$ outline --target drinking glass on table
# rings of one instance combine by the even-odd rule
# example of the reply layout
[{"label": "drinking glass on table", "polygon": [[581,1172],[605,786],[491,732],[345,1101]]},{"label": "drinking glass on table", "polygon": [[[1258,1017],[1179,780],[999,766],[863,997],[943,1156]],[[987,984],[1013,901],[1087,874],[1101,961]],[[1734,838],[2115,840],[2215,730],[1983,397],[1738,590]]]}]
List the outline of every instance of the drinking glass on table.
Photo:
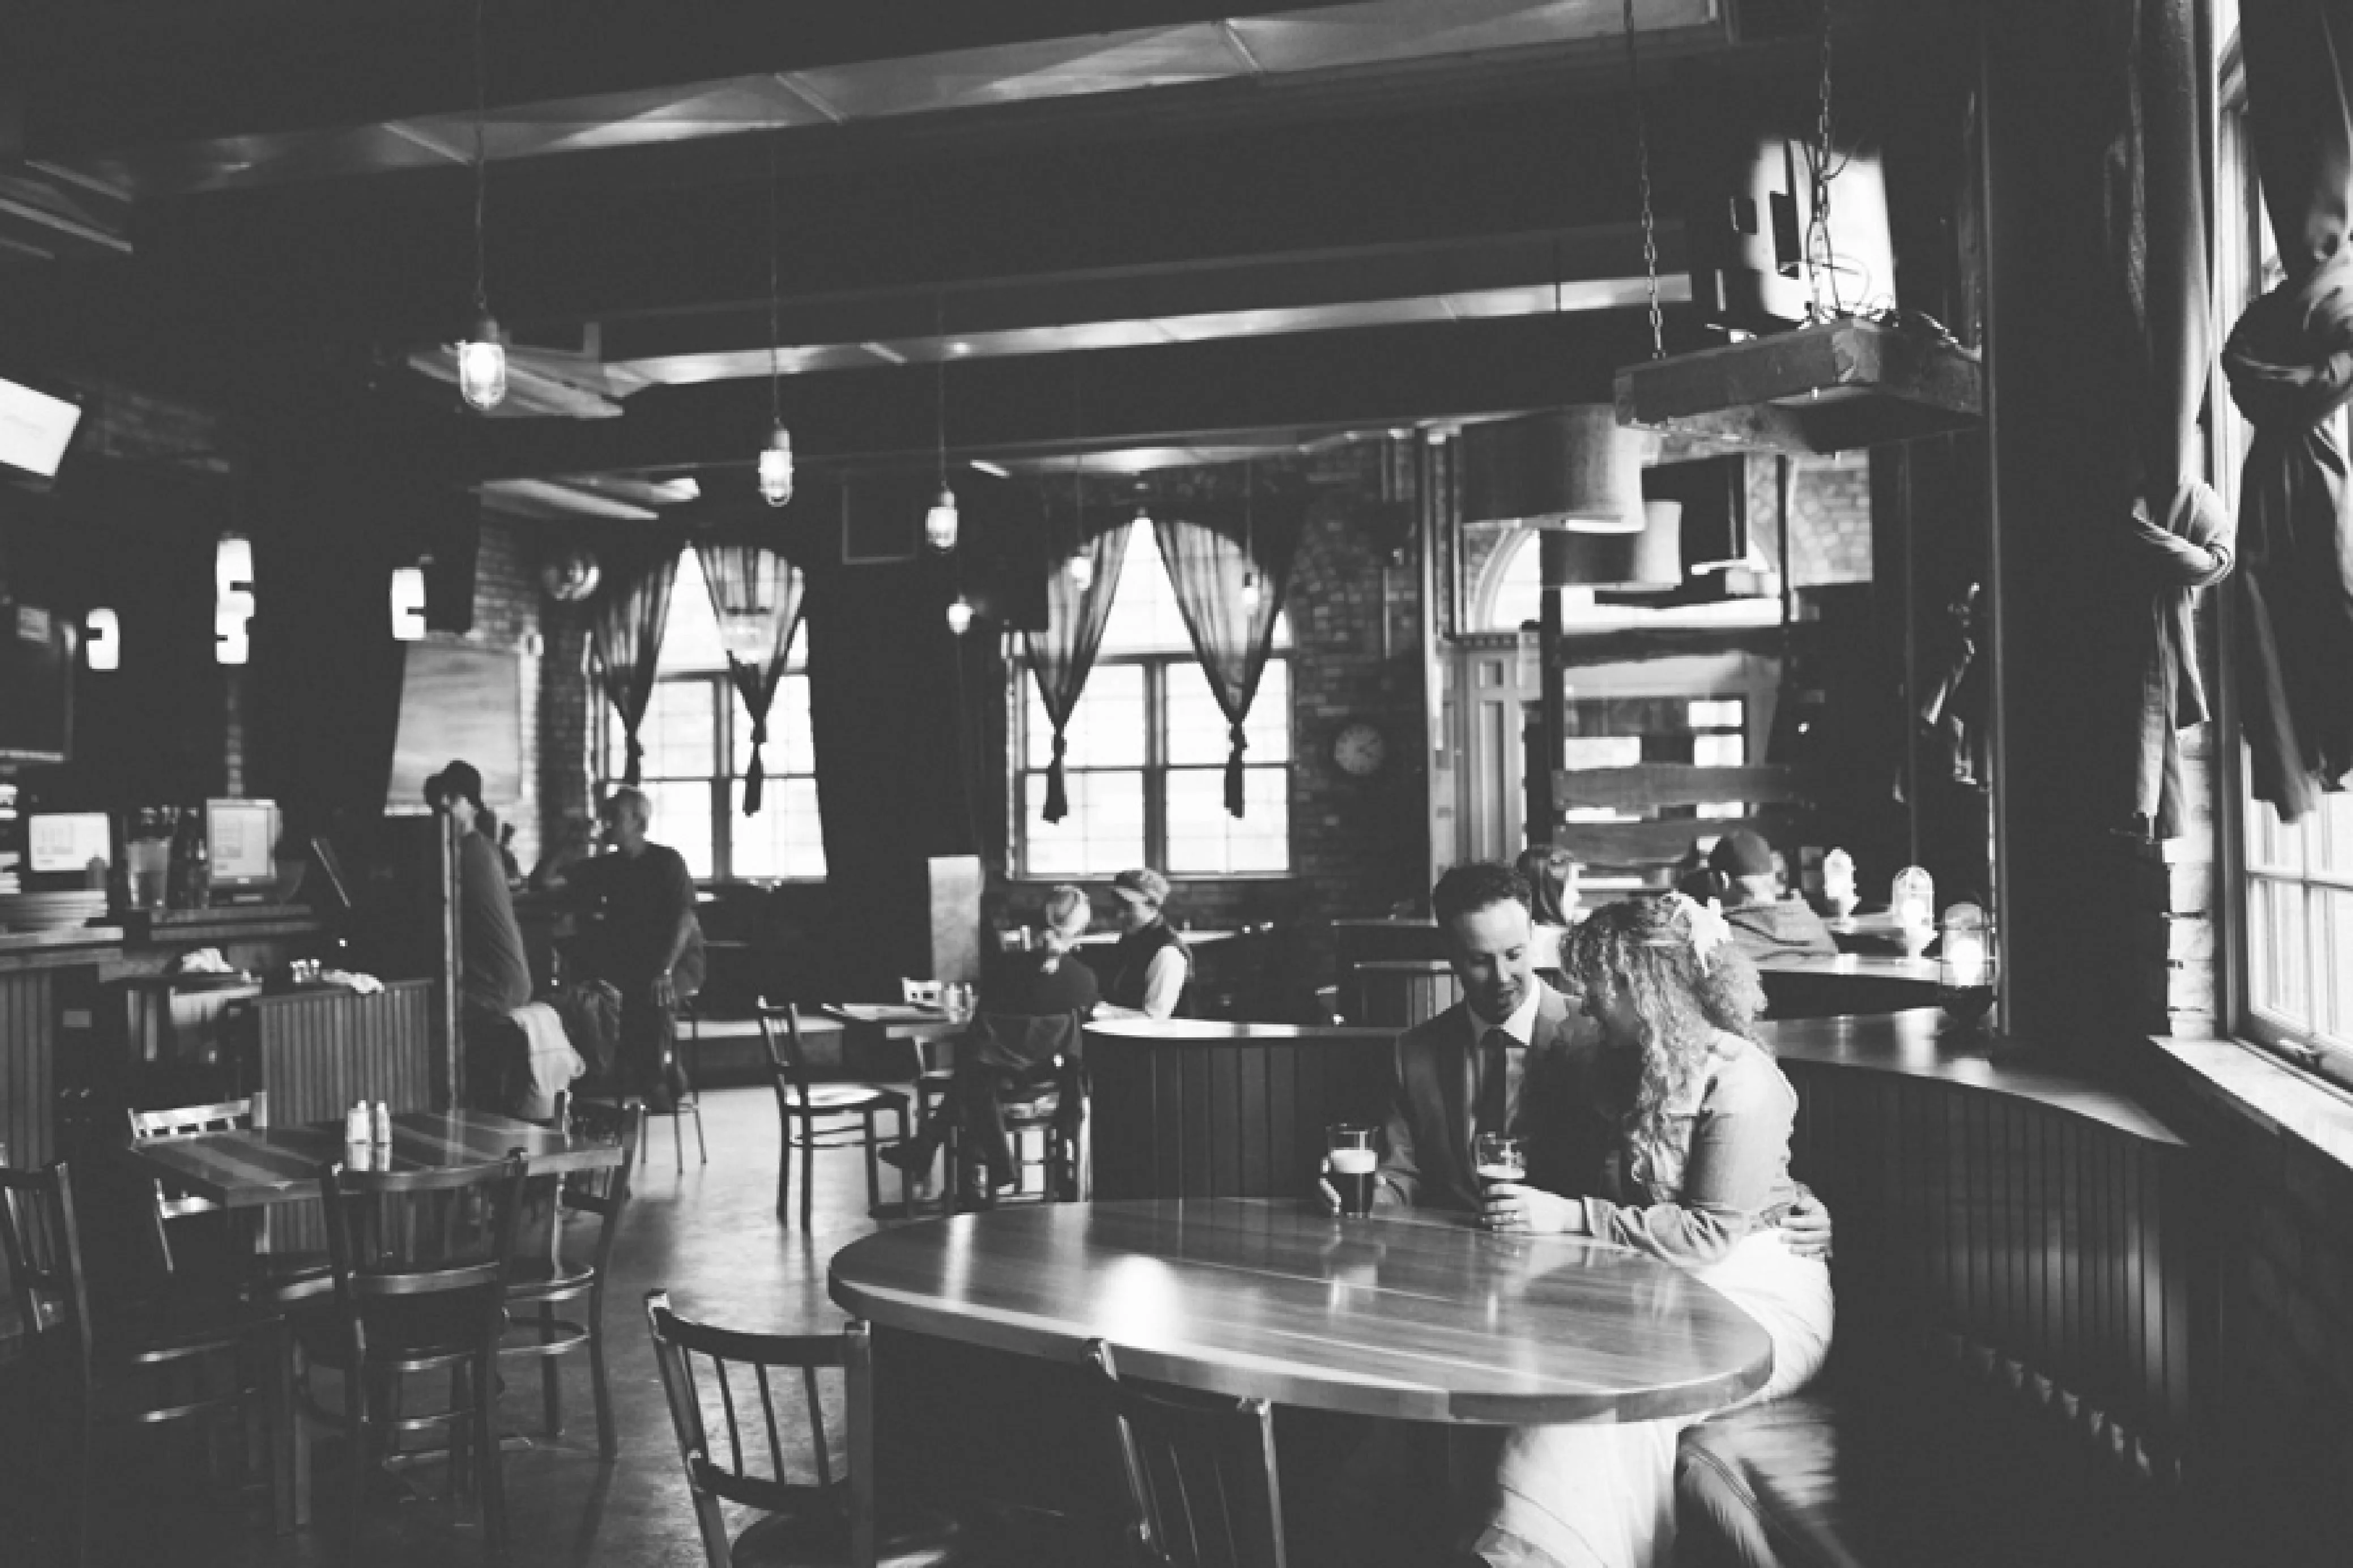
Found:
[{"label": "drinking glass on table", "polygon": [[1337,1123],[1327,1128],[1326,1167],[1330,1184],[1339,1196],[1341,1215],[1354,1217],[1368,1215],[1371,1210],[1377,1159],[1373,1142],[1374,1131],[1369,1125]]},{"label": "drinking glass on table", "polygon": [[1518,1184],[1525,1179],[1525,1161],[1521,1139],[1515,1135],[1495,1132],[1480,1132],[1474,1138],[1474,1173],[1481,1182],[1482,1190],[1498,1184]]}]

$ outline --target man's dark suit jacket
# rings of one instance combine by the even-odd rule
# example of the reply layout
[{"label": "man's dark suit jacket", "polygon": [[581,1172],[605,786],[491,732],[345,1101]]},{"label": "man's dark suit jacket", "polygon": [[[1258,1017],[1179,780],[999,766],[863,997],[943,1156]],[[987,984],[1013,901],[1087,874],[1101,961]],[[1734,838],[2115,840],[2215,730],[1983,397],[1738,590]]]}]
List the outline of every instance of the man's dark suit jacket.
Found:
[{"label": "man's dark suit jacket", "polygon": [[[1465,1102],[1467,1068],[1477,1026],[1466,1005],[1461,1004],[1400,1035],[1396,1046],[1396,1080],[1377,1179],[1388,1203],[1475,1213],[1481,1205],[1470,1146],[1471,1119]],[[1600,1192],[1607,1164],[1616,1145],[1616,1129],[1599,1110],[1602,1049],[1599,1027],[1574,1012],[1567,999],[1539,982],[1540,1000],[1525,1060],[1522,1091],[1513,1129],[1522,1135],[1528,1163],[1528,1184],[1566,1196]]]}]

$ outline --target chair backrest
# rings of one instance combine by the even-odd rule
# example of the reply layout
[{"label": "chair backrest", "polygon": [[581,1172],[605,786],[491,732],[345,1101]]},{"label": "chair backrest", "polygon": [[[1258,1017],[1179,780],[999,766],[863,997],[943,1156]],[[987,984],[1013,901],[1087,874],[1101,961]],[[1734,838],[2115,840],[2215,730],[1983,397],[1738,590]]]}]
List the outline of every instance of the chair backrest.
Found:
[{"label": "chair backrest", "polygon": [[[258,1091],[248,1098],[214,1103],[149,1110],[127,1110],[130,1141],[134,1144],[155,1139],[191,1136],[203,1133],[269,1128],[267,1091]],[[177,1191],[168,1182],[155,1181],[152,1247],[157,1263],[167,1273],[174,1271],[175,1260],[170,1240],[170,1222],[187,1216],[218,1212],[218,1205],[206,1197]]]},{"label": "chair backrest", "polygon": [[1119,1379],[1109,1345],[1096,1339],[1085,1347],[1090,1381],[1114,1418],[1134,1518],[1132,1526],[1142,1561],[1180,1568],[1282,1568],[1285,1563],[1271,1409],[1266,1400],[1182,1395],[1175,1391],[1150,1390]]},{"label": "chair backrest", "polygon": [[470,1291],[482,1299],[487,1330],[494,1339],[502,1315],[506,1276],[512,1262],[527,1161],[520,1151],[500,1162],[443,1169],[394,1172],[358,1171],[332,1163],[321,1171],[335,1300],[356,1336],[377,1300]]},{"label": "chair backrest", "polygon": [[[742,1331],[691,1321],[672,1311],[666,1289],[649,1289],[645,1302],[656,1359],[711,1568],[730,1568],[731,1552],[723,1502],[734,1502],[773,1512],[811,1509],[831,1516],[847,1531],[847,1472],[838,1474],[826,1434],[818,1372],[840,1367],[848,1376],[862,1377],[871,1353],[866,1325],[854,1321],[834,1334],[781,1335]],[[797,1370],[813,1449],[815,1481],[794,1481],[786,1462],[786,1434],[796,1429],[779,1418],[777,1392],[770,1373]],[[766,1464],[760,1464],[761,1438],[765,1437]]]},{"label": "chair backrest", "polygon": [[610,1254],[621,1213],[628,1201],[630,1177],[647,1112],[642,1100],[633,1098],[616,1105],[586,1101],[571,1102],[565,1126],[573,1135],[610,1141],[618,1143],[622,1156],[617,1165],[566,1173],[561,1185],[557,1226],[560,1232],[565,1214],[580,1213],[594,1216],[598,1226],[594,1249],[595,1266],[601,1279],[607,1275]]},{"label": "chair backrest", "polygon": [[903,1003],[910,1005],[941,1005],[944,983],[938,980],[923,980],[902,977],[901,981],[902,998]]},{"label": "chair backrest", "polygon": [[1076,1012],[1039,1016],[978,1012],[958,1037],[959,1060],[968,1051],[981,1066],[1013,1070],[1029,1069],[1051,1062],[1080,1059],[1084,1025]]},{"label": "chair backrest", "polygon": [[0,1163],[0,1255],[5,1258],[22,1329],[28,1338],[44,1339],[52,1334],[69,1338],[76,1362],[86,1369],[90,1344],[89,1304],[71,1181],[67,1164],[58,1163],[38,1171],[18,1170]]},{"label": "chair backrest", "polygon": [[781,1112],[790,1117],[808,1105],[808,1078],[796,1006],[790,1004],[773,1005],[762,998],[757,1013],[771,1078]]}]

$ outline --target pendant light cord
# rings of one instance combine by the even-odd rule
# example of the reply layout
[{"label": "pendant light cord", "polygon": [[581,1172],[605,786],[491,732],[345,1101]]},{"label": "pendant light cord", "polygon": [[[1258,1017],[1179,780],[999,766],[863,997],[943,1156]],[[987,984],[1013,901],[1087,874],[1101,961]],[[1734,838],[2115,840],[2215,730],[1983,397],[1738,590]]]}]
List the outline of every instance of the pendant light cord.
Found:
[{"label": "pendant light cord", "polygon": [[1654,359],[1664,358],[1662,315],[1655,231],[1651,174],[1634,16],[1634,0],[1623,0],[1625,48],[1635,136],[1641,240],[1648,290],[1648,317]]},{"label": "pendant light cord", "polygon": [[779,254],[780,249],[777,182],[776,132],[772,128],[767,145],[767,197],[770,380],[772,425],[782,427],[780,395]]},{"label": "pendant light cord", "polygon": [[485,248],[486,163],[483,121],[486,111],[486,73],[484,35],[484,0],[475,0],[473,14],[473,49],[475,110],[473,121],[474,215],[474,242],[476,267],[475,305],[478,314],[488,315]]},{"label": "pendant light cord", "polygon": [[948,346],[944,332],[944,295],[943,290],[935,294],[935,332],[937,361],[935,385],[935,437],[938,476],[941,489],[948,489],[944,451],[944,387]]},{"label": "pendant light cord", "polygon": [[[1842,161],[1834,162],[1831,114],[1832,98],[1833,19],[1831,0],[1821,0],[1820,14],[1816,137],[1810,163],[1810,206],[1806,259],[1812,321],[1822,321],[1848,314],[1840,295],[1831,218],[1831,184],[1843,168]],[[1821,296],[1827,274],[1831,307],[1825,311]]]}]

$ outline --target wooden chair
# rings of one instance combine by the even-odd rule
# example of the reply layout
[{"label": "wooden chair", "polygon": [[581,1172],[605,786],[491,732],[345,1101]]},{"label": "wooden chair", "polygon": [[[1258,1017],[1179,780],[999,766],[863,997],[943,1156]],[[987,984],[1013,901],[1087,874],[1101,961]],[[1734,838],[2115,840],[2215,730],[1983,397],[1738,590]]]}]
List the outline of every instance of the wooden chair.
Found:
[{"label": "wooden chair", "polygon": [[[1051,1065],[1054,1077],[999,1097],[999,1114],[1015,1153],[1015,1186],[992,1197],[1020,1196],[1022,1170],[1041,1170],[1040,1197],[1085,1196],[1080,1138],[1066,1135],[1066,1097],[1075,1096],[1082,1108],[1085,1092],[1084,1076],[1076,1064],[1083,1025],[1076,1014],[1035,1017],[1014,1015],[979,1014],[975,1016],[965,1049],[985,1051],[993,1031],[998,1039],[1012,1042],[1008,1056]],[[951,1119],[944,1144],[949,1179],[945,1201],[952,1211],[963,1202],[970,1159],[963,1147],[961,1120]],[[1043,1145],[1040,1157],[1032,1161],[1023,1154],[1033,1136]]]},{"label": "wooden chair", "polygon": [[1085,1347],[1089,1379],[1114,1419],[1134,1520],[1131,1527],[1139,1562],[1174,1568],[1283,1568],[1285,1557],[1271,1405],[1263,1399],[1234,1400],[1144,1388],[1118,1378],[1109,1345],[1095,1339]]},{"label": "wooden chair", "polygon": [[89,1562],[90,1527],[99,1490],[93,1468],[96,1431],[101,1426],[147,1426],[237,1416],[265,1422],[271,1437],[273,1511],[280,1529],[291,1529],[294,1420],[289,1385],[280,1373],[288,1363],[285,1320],[274,1311],[224,1295],[174,1291],[156,1298],[93,1298],[83,1265],[78,1213],[69,1167],[61,1163],[34,1173],[0,1166],[0,1253],[6,1260],[47,1431],[66,1450],[69,1463],[71,1562]]},{"label": "wooden chair", "polygon": [[[851,1408],[871,1408],[871,1344],[866,1323],[851,1321],[839,1333],[787,1335],[746,1332],[690,1321],[672,1311],[666,1289],[648,1291],[646,1308],[657,1363],[684,1467],[709,1568],[754,1568],[754,1563],[849,1562],[853,1519],[871,1516],[872,1435],[852,1415],[847,1448],[838,1468],[824,1424],[818,1373],[837,1369],[843,1373]],[[945,1562],[957,1532],[953,1521],[912,1513],[878,1527],[877,1560],[906,1568]],[[814,1480],[796,1480],[786,1455],[801,1436],[798,1426],[779,1419],[776,1372],[798,1372],[813,1460]],[[730,1540],[723,1504],[743,1504],[768,1514]],[[767,1462],[760,1464],[759,1441],[765,1433]]]},{"label": "wooden chair", "polygon": [[[916,1071],[913,1086],[917,1125],[927,1123],[934,1101],[945,1098],[953,1087],[954,1069],[938,1065],[936,1055],[938,1039],[920,1037],[913,1039]],[[901,978],[902,1001],[908,1005],[939,1006],[943,1003],[944,981]]]},{"label": "wooden chair", "polygon": [[[496,1365],[506,1319],[506,1281],[513,1262],[526,1161],[519,1152],[494,1164],[406,1172],[363,1172],[331,1163],[322,1171],[336,1309],[324,1327],[303,1326],[309,1363],[332,1367],[342,1374],[343,1406],[339,1415],[306,1400],[304,1416],[342,1426],[349,1439],[349,1551],[356,1554],[367,1484],[386,1436],[441,1428],[448,1432],[453,1482],[471,1454],[486,1538],[493,1552],[504,1551],[506,1522],[500,1450],[495,1431]],[[444,1409],[418,1413],[404,1410],[399,1394],[405,1375],[438,1372],[450,1374],[450,1404]]]},{"label": "wooden chair", "polygon": [[[265,1210],[254,1217],[254,1245],[237,1284],[255,1297],[280,1306],[325,1300],[332,1290],[332,1272],[324,1250],[282,1250],[273,1245],[272,1231],[287,1229],[282,1218]],[[238,1130],[265,1130],[270,1125],[266,1090],[243,1099],[196,1106],[127,1111],[130,1140],[134,1144],[151,1140]],[[221,1215],[220,1206],[204,1196],[174,1192],[165,1181],[154,1183],[153,1254],[164,1274],[185,1274],[189,1248],[174,1247],[172,1238],[175,1222],[199,1215]],[[224,1254],[232,1255],[242,1249],[234,1237],[216,1237]]]},{"label": "wooden chair", "polygon": [[[691,1115],[695,1122],[700,1162],[708,1164],[708,1152],[701,1110],[699,1079],[701,1058],[699,1014],[692,997],[681,998],[677,1011],[688,1026],[685,1039],[673,1044],[691,1048],[675,1050],[674,1058],[686,1088],[673,1097],[671,1109],[666,1113],[670,1119],[677,1173],[683,1174],[683,1142],[681,1118]],[[649,1158],[649,1143],[639,1142],[640,1157]]]},{"label": "wooden chair", "polygon": [[[623,1153],[618,1165],[567,1173],[561,1179],[547,1255],[517,1260],[508,1282],[509,1310],[536,1309],[536,1317],[513,1324],[501,1349],[501,1359],[535,1358],[541,1362],[545,1430],[553,1437],[563,1431],[559,1356],[585,1349],[589,1358],[600,1455],[608,1461],[618,1454],[604,1344],[605,1297],[615,1238],[629,1195],[630,1169],[641,1138],[647,1111],[642,1101],[632,1098],[617,1107],[585,1101],[569,1107],[568,1127],[575,1134],[617,1142]],[[586,1215],[594,1232],[571,1257],[565,1256],[566,1217],[575,1214]],[[581,1322],[558,1317],[557,1307],[585,1302]]]},{"label": "wooden chair", "polygon": [[908,1096],[899,1090],[864,1083],[812,1085],[808,1078],[796,1007],[772,1005],[764,999],[759,1007],[760,1024],[779,1113],[781,1135],[776,1213],[788,1221],[792,1155],[797,1148],[801,1157],[800,1223],[805,1230],[812,1224],[814,1153],[819,1148],[859,1146],[863,1153],[871,1208],[880,1206],[876,1115],[887,1110],[895,1120],[897,1141],[908,1138]]}]

